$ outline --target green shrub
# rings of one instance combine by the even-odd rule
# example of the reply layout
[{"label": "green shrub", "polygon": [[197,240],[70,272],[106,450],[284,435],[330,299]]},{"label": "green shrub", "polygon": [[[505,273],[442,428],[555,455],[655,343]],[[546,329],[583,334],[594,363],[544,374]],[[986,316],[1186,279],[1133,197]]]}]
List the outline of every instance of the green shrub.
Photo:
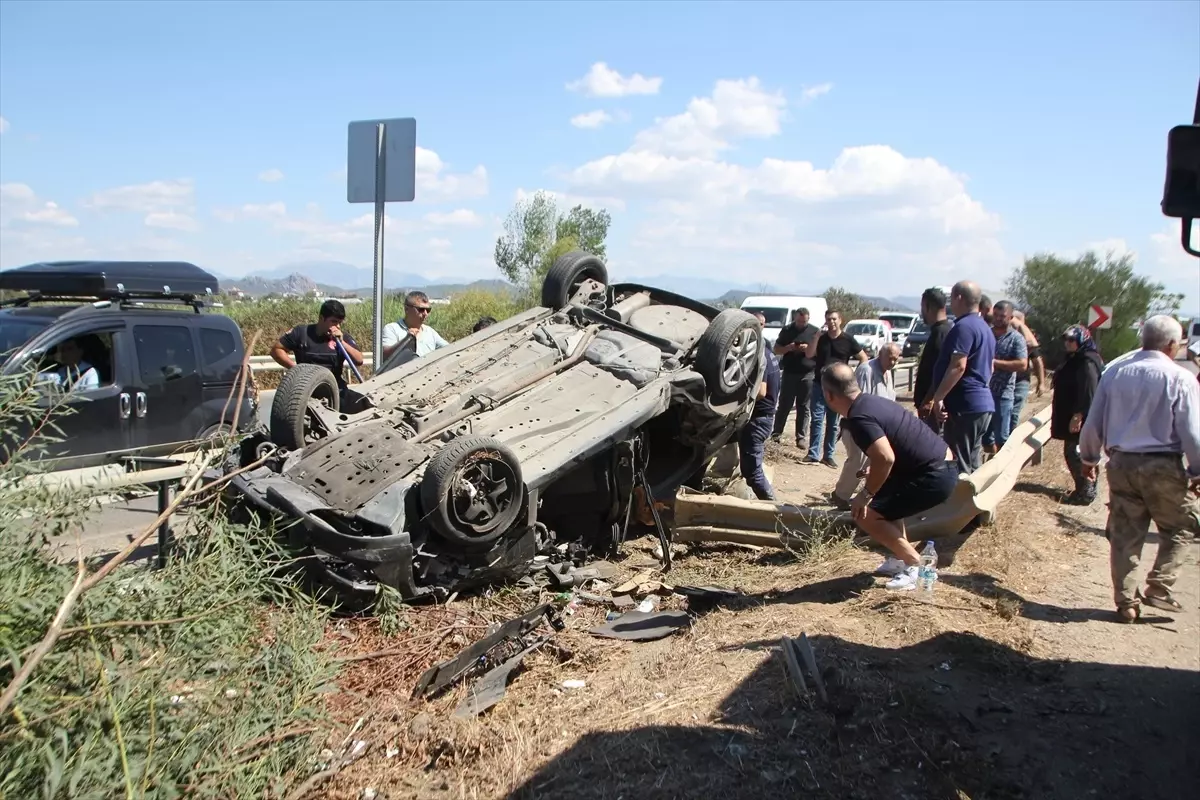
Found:
[{"label": "green shrub", "polygon": [[[287,298],[278,301],[264,300],[227,304],[224,311],[238,323],[248,344],[258,332],[254,355],[266,355],[279,336],[296,325],[316,321],[320,305],[318,300],[299,298]],[[468,290],[455,296],[450,304],[435,304],[427,322],[450,342],[468,335],[478,319],[488,315],[499,321],[508,318],[527,307],[510,295],[479,290]],[[346,305],[347,318],[343,327],[365,351],[370,351],[372,340],[372,304],[368,302]],[[404,314],[403,295],[391,294],[384,298],[384,324],[401,320]]]},{"label": "green shrub", "polygon": [[[64,634],[34,671],[0,725],[0,798],[208,797],[280,797],[315,771],[312,757],[320,750],[324,727],[322,693],[334,678],[334,664],[319,647],[328,613],[298,589],[282,568],[289,556],[278,548],[269,532],[230,525],[223,510],[213,504],[190,512],[198,533],[182,538],[166,568],[122,565],[83,595],[68,618]],[[0,683],[6,685],[45,634],[78,571],[68,550],[66,562],[51,556],[50,539],[71,541],[98,500],[89,491],[55,492],[27,484],[38,471],[37,455],[46,438],[16,442],[14,422],[44,421],[25,376],[0,376],[0,434],[10,456],[0,467],[0,626]],[[50,423],[42,428],[44,438],[54,434]]]}]

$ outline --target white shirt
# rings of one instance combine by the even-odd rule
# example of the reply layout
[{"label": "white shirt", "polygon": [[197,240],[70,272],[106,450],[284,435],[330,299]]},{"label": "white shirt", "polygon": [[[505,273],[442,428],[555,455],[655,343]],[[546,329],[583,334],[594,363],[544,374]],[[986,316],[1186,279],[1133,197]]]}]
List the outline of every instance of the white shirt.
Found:
[{"label": "white shirt", "polygon": [[1140,351],[1121,363],[1110,367],[1102,376],[1080,435],[1080,451],[1083,463],[1092,466],[1099,464],[1101,452],[1150,453],[1183,453],[1186,457],[1189,476],[1200,477],[1200,389],[1194,375],[1159,351]]},{"label": "white shirt", "polygon": [[860,389],[863,393],[876,395],[894,401],[896,396],[893,385],[891,372],[883,369],[877,358],[860,364],[855,368],[855,377]]},{"label": "white shirt", "polygon": [[[416,356],[423,356],[449,344],[440,334],[426,323],[418,331],[416,335]],[[408,328],[398,321],[386,324],[382,333],[382,346],[385,351],[401,343],[408,334]]]},{"label": "white shirt", "polygon": [[100,383],[97,371],[86,362],[80,362],[79,366],[71,367],[62,364],[53,369],[40,372],[37,379],[39,383],[52,383],[61,391],[85,391],[99,388]]}]

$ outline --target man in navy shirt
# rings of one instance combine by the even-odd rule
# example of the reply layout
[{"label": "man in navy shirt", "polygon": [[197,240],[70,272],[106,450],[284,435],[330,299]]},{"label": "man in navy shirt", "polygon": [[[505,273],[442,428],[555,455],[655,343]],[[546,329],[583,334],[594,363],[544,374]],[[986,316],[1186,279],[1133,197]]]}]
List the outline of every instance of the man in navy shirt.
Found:
[{"label": "man in navy shirt", "polygon": [[893,553],[876,571],[894,577],[886,586],[891,589],[911,590],[915,588],[920,555],[906,537],[904,519],[923,512],[944,502],[951,496],[958,481],[958,473],[950,450],[941,438],[916,416],[891,399],[862,392],[852,369],[846,364],[837,363],[822,370],[821,385],[826,404],[843,418],[843,424],[856,445],[867,455],[868,462],[864,487],[851,502],[851,513],[854,520],[871,538]]},{"label": "man in navy shirt", "polygon": [[[739,437],[740,468],[742,477],[759,500],[775,500],[775,494],[762,469],[766,442],[772,433],[781,380],[781,374],[778,362],[771,349],[764,346],[762,356],[765,360],[763,380],[759,387],[751,418],[742,430]],[[755,315],[761,323],[765,323],[765,317],[760,313]]]},{"label": "man in navy shirt", "polygon": [[990,386],[996,347],[995,337],[989,325],[979,313],[981,294],[979,286],[971,281],[960,281],[953,286],[951,294],[951,309],[957,319],[946,337],[934,369],[933,381],[936,388],[924,411],[945,419],[945,439],[953,451],[960,473],[970,473],[981,466],[983,436],[990,426],[992,416],[996,409]]}]

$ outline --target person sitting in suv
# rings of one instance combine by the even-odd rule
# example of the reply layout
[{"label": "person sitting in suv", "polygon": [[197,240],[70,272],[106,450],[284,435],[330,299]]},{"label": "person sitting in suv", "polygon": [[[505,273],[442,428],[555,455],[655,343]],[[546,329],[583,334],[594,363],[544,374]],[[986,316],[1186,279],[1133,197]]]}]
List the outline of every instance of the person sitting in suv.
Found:
[{"label": "person sitting in suv", "polygon": [[100,380],[97,370],[84,359],[84,351],[80,342],[75,338],[69,338],[59,343],[55,349],[53,358],[59,363],[51,369],[39,371],[38,382],[54,385],[63,392],[74,391],[83,391],[99,388]]}]

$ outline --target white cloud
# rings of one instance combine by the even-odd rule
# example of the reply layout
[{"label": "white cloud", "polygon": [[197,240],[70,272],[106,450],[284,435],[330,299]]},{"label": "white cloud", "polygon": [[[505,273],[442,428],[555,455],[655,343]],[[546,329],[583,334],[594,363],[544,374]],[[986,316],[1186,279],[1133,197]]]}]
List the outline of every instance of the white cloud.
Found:
[{"label": "white cloud", "polygon": [[[430,202],[439,203],[470,199],[486,196],[489,190],[488,172],[482,164],[465,173],[453,173],[437,152],[418,146],[416,150],[416,192],[415,203]],[[328,173],[329,180],[345,184],[348,171],[343,167]]]},{"label": "white cloud", "polygon": [[78,220],[68,211],[55,202],[39,198],[30,186],[20,183],[0,183],[0,267],[10,267],[50,259],[95,257],[95,253],[88,250],[84,239],[71,231],[79,226]]},{"label": "white cloud", "polygon": [[445,202],[482,197],[488,193],[488,178],[487,171],[482,165],[478,165],[468,173],[452,173],[436,152],[418,146],[416,153],[416,201]]},{"label": "white cloud", "polygon": [[1080,256],[1087,252],[1094,252],[1100,259],[1110,255],[1115,259],[1120,259],[1127,255],[1132,257],[1135,261],[1139,258],[1137,251],[1132,248],[1124,238],[1108,238],[1087,244],[1080,252]]},{"label": "white cloud", "polygon": [[0,116],[0,134],[6,133],[10,128],[10,124],[8,120],[2,116]]},{"label": "white cloud", "polygon": [[483,224],[483,219],[474,211],[467,209],[457,209],[449,212],[430,212],[423,217],[424,221],[432,225],[442,227],[477,227]]},{"label": "white cloud", "polygon": [[144,225],[148,227],[190,232],[198,229],[198,223],[193,217],[187,214],[171,211],[153,212],[147,215],[144,220]]},{"label": "white cloud", "polygon": [[828,82],[804,88],[802,92],[802,100],[806,102],[810,102],[830,92],[833,88],[833,84]]},{"label": "white cloud", "polygon": [[194,204],[194,186],[191,179],[157,180],[149,183],[122,186],[97,192],[84,201],[85,207],[101,211],[123,211],[147,213],[190,207]]},{"label": "white cloud", "polygon": [[0,227],[7,227],[13,222],[60,227],[78,227],[79,222],[73,215],[53,201],[41,201],[29,185],[18,183],[8,183],[0,185]]},{"label": "white cloud", "polygon": [[783,288],[818,290],[833,282],[871,294],[896,293],[969,275],[984,283],[999,283],[1010,265],[998,240],[1001,220],[968,193],[965,178],[931,157],[909,157],[882,143],[846,146],[830,165],[820,167],[810,161],[765,157],[752,164],[728,156],[744,140],[767,141],[782,134],[788,98],[753,78],[717,81],[710,96],[692,99],[683,113],[659,119],[636,135],[627,150],[595,159],[561,175],[568,192],[587,197],[618,198],[639,213],[640,224],[609,248],[623,270],[643,275],[692,272],[742,285],[765,281]]},{"label": "white cloud", "polygon": [[[1154,269],[1148,271],[1148,275],[1160,282],[1170,291],[1178,292],[1185,295],[1184,311],[1196,311],[1200,297],[1200,260],[1184,251],[1181,239],[1182,225],[1179,219],[1170,219],[1164,228],[1150,236],[1154,258]],[[1195,221],[1192,227],[1190,245],[1194,250],[1200,250],[1200,221]]]},{"label": "white cloud", "polygon": [[571,118],[569,123],[577,128],[590,129],[599,128],[605,124],[613,121],[613,117],[607,112],[603,110],[596,110],[588,112],[582,113]]},{"label": "white cloud", "polygon": [[287,217],[287,207],[281,200],[266,204],[248,204],[235,208],[218,208],[213,210],[213,215],[220,220],[226,222],[232,222],[240,220],[264,220],[281,219]]},{"label": "white cloud", "polygon": [[272,168],[259,173],[257,177],[259,181],[271,183],[283,180],[285,176],[283,172],[276,168]]},{"label": "white cloud", "polygon": [[738,138],[768,138],[779,134],[786,101],[782,92],[767,92],[756,77],[743,80],[722,80],[717,82],[711,97],[693,98],[684,113],[656,120],[653,126],[636,135],[631,151],[685,157],[714,158],[718,153],[731,147],[730,140]]},{"label": "white cloud", "polygon": [[568,90],[595,97],[621,97],[633,95],[657,95],[664,80],[660,77],[646,77],[637,72],[626,78],[603,62],[596,62],[582,78],[565,84]]},{"label": "white cloud", "polygon": [[568,210],[578,205],[597,210],[622,211],[627,207],[624,198],[613,196],[603,196],[568,193],[544,188],[529,190],[518,188],[514,194],[514,203],[519,203],[532,198],[539,190],[555,200],[560,212]]}]

